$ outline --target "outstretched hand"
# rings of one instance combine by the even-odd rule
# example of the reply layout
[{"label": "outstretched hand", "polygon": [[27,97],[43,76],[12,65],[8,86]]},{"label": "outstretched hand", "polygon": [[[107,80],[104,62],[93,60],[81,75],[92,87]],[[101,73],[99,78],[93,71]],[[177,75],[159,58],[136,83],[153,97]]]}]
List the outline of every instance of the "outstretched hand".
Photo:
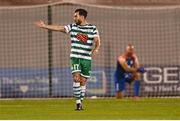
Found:
[{"label": "outstretched hand", "polygon": [[45,26],[45,25],[44,21],[40,20],[36,22],[35,21],[35,25],[41,28],[44,28]]}]

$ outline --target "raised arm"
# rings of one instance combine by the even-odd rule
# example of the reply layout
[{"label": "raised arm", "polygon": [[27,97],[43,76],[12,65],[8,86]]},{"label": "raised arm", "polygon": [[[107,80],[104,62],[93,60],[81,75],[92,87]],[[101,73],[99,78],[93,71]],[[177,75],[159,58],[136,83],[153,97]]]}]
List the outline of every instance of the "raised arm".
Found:
[{"label": "raised arm", "polygon": [[65,31],[65,27],[64,26],[54,25],[50,25],[43,23],[45,22],[41,20],[34,23],[36,24],[36,25],[41,28],[50,30],[55,31],[65,32],[63,33],[67,32]]}]

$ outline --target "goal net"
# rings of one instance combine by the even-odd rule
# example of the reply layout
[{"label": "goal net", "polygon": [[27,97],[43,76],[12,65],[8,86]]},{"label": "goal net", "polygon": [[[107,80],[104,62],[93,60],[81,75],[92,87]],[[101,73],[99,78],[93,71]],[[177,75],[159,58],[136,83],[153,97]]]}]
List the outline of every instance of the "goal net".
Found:
[{"label": "goal net", "polygon": [[[114,74],[116,66],[117,57],[124,52],[125,47],[130,43],[134,44],[140,63],[140,65],[145,67],[147,71],[146,73],[142,75],[140,96],[144,97],[149,96],[180,96],[180,40],[179,42],[180,34],[180,6],[144,7],[138,6],[118,7],[96,6],[62,3],[56,3],[58,4],[53,4],[38,6],[4,7],[0,7],[0,92],[0,98],[51,97],[73,97],[72,84],[72,77],[70,69],[70,40],[69,36],[59,32],[52,32],[45,30],[41,30],[34,25],[34,21],[43,20],[47,23],[61,25],[66,25],[73,22],[73,14],[75,9],[80,8],[85,8],[88,12],[88,22],[96,25],[99,31],[102,43],[99,53],[93,61],[93,68],[87,86],[87,96],[109,97],[113,97],[115,93],[114,80]],[[126,96],[132,96],[133,90],[131,85],[127,85]]]}]

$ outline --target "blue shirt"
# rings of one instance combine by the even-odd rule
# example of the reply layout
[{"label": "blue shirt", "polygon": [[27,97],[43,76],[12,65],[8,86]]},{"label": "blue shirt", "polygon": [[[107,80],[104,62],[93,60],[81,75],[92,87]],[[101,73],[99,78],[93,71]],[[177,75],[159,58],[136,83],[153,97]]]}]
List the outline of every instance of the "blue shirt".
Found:
[{"label": "blue shirt", "polygon": [[[125,69],[123,68],[121,64],[117,61],[117,64],[115,73],[115,77],[119,79],[125,78],[124,77],[125,72],[126,73]],[[130,58],[126,58],[125,60],[127,64],[129,67],[133,67],[133,66],[135,63],[134,59],[129,57]]]}]

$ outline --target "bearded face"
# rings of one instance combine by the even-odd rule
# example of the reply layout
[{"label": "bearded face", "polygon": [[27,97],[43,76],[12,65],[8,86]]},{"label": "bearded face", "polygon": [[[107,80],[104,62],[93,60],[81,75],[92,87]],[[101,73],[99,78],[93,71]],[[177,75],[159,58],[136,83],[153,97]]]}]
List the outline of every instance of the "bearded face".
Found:
[{"label": "bearded face", "polygon": [[74,22],[78,25],[80,25],[82,22],[83,16],[81,16],[80,17],[79,12],[75,12],[77,13],[74,13]]}]

